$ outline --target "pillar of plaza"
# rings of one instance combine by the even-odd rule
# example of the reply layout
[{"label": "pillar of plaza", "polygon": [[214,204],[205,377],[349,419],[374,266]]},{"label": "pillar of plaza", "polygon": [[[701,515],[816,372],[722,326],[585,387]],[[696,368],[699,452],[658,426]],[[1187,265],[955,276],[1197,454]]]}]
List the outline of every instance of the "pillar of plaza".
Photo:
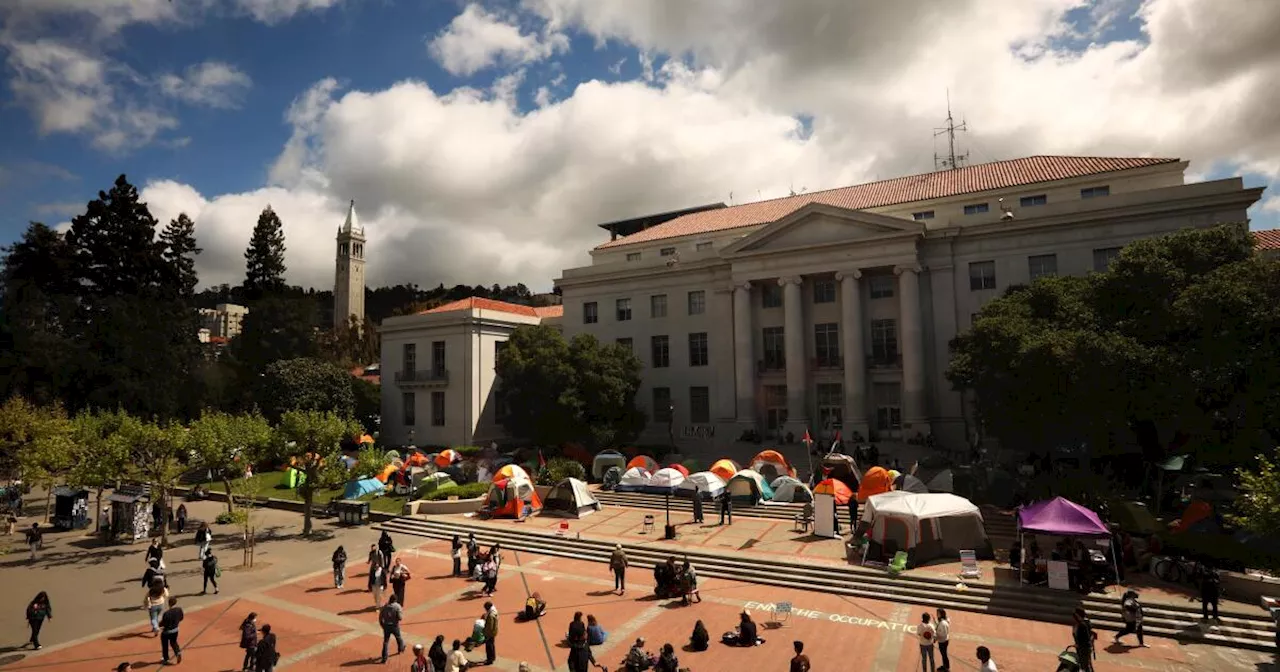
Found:
[{"label": "pillar of plaza", "polygon": [[785,378],[787,390],[787,417],[786,430],[793,433],[798,439],[808,427],[806,395],[807,387],[807,370],[805,354],[805,340],[806,332],[803,316],[802,276],[789,276],[778,279],[783,290],[784,328]]},{"label": "pillar of plaza", "polygon": [[842,432],[845,439],[851,439],[856,433],[866,439],[870,437],[867,413],[867,399],[868,387],[863,325],[862,300],[860,281],[862,273],[857,270],[838,272],[835,277],[841,284],[841,314],[840,331],[842,340],[843,366],[843,387],[844,403]]},{"label": "pillar of plaza", "polygon": [[922,269],[918,266],[899,266],[894,269],[897,276],[900,301],[900,337],[902,361],[902,393],[901,402],[903,433],[905,438],[913,438],[917,433],[927,436],[930,430],[926,411],[923,330],[919,275]]},{"label": "pillar of plaza", "polygon": [[736,406],[736,418],[738,423],[755,426],[756,420],[754,354],[751,312],[751,283],[746,283],[733,287],[733,318]]}]

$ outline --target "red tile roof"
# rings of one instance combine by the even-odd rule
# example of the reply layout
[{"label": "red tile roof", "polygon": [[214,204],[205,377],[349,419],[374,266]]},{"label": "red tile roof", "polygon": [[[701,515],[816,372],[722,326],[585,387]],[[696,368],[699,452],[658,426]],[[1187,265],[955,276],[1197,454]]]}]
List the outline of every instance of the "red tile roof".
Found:
[{"label": "red tile roof", "polygon": [[1128,158],[1053,156],[1034,156],[929,173],[751,203],[689,214],[625,237],[599,245],[596,250],[689,235],[704,234],[773,222],[811,203],[816,203],[851,209],[866,209],[1007,188],[1176,162],[1175,158]]},{"label": "red tile roof", "polygon": [[489,299],[480,297],[468,297],[439,306],[419,313],[421,315],[470,310],[486,310],[539,318],[555,317],[563,314],[563,306],[534,307]]},{"label": "red tile roof", "polygon": [[1271,229],[1269,230],[1252,231],[1255,240],[1256,249],[1269,250],[1280,250],[1280,229]]}]

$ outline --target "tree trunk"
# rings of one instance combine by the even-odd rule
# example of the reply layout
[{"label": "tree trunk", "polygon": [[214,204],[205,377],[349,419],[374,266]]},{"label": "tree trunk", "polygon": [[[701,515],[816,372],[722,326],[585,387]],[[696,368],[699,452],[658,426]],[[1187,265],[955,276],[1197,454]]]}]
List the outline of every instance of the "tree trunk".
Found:
[{"label": "tree trunk", "polygon": [[46,491],[45,521],[47,524],[50,520],[51,514],[51,508],[52,492],[53,486],[51,482]]},{"label": "tree trunk", "polygon": [[103,532],[106,522],[102,513],[102,508],[101,504],[103,491],[103,487],[98,487],[96,491],[96,497],[97,501],[95,507],[95,518],[98,522],[97,529],[99,533]]},{"label": "tree trunk", "polygon": [[309,536],[312,532],[312,519],[314,491],[310,486],[304,486],[303,494],[304,508],[304,523],[303,536]]},{"label": "tree trunk", "polygon": [[169,547],[168,533],[169,523],[168,514],[170,502],[169,489],[162,486],[161,491],[161,525],[162,547]]},{"label": "tree trunk", "polygon": [[234,514],[234,497],[232,491],[231,479],[227,476],[225,471],[224,471],[222,480],[224,485],[227,499],[226,501],[228,514]]}]

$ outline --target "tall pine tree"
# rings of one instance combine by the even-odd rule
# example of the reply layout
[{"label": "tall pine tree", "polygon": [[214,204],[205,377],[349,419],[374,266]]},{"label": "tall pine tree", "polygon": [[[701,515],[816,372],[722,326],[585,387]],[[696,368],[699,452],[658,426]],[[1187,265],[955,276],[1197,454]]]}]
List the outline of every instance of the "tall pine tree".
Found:
[{"label": "tall pine tree", "polygon": [[185,417],[194,417],[201,409],[205,387],[197,381],[202,381],[203,351],[196,335],[200,327],[200,320],[196,305],[195,290],[198,284],[198,277],[195,266],[195,257],[203,251],[197,246],[194,222],[183,212],[170,222],[160,234],[159,240],[163,247],[162,256],[165,262],[167,306],[172,315],[168,328],[176,364],[181,367],[177,374],[191,383],[181,389],[179,413]]},{"label": "tall pine tree", "polygon": [[267,296],[282,293],[286,287],[284,277],[286,269],[284,256],[285,252],[285,240],[281,221],[269,204],[261,213],[254,228],[249,245],[244,254],[246,262],[246,275],[244,284],[245,294],[250,302],[254,302]]},{"label": "tall pine tree", "polygon": [[33,222],[17,243],[3,249],[4,255],[0,272],[0,396],[20,395],[40,405],[50,405],[62,399],[65,388],[71,379],[70,364],[75,361],[79,345],[70,332],[76,313],[75,287],[72,282],[72,252],[62,234],[40,223]]}]

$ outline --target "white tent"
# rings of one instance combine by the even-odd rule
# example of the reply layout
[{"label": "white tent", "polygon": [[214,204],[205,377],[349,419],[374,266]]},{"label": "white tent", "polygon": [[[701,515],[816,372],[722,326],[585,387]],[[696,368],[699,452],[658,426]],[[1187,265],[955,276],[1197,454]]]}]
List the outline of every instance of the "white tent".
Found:
[{"label": "white tent", "polygon": [[676,492],[677,496],[692,498],[696,490],[703,499],[711,499],[717,497],[724,492],[726,484],[724,480],[717,474],[707,471],[690,474],[677,488]]},{"label": "white tent", "polygon": [[891,557],[896,551],[907,551],[909,564],[916,565],[939,557],[958,558],[960,550],[974,550],[980,558],[993,558],[991,545],[986,535],[981,514],[978,508],[968,500],[949,493],[912,493],[900,491],[892,491],[868,498],[860,520],[870,526],[867,554]]},{"label": "white tent", "polygon": [[783,476],[774,480],[771,486],[774,493],[773,501],[791,503],[805,503],[813,501],[813,495],[810,489],[798,480],[788,476]]},{"label": "white tent", "polygon": [[564,516],[581,518],[601,509],[600,504],[589,490],[586,483],[578,479],[572,478],[566,478],[551,488],[543,501],[543,514]]},{"label": "white tent", "polygon": [[769,485],[759,473],[750,469],[744,469],[737,472],[727,483],[726,490],[735,500],[748,501],[753,505],[762,500],[771,500],[774,494]]},{"label": "white tent", "polygon": [[652,476],[648,484],[645,488],[646,492],[658,494],[674,494],[676,489],[685,481],[685,476],[678,470],[671,468],[664,468],[656,471]]},{"label": "white tent", "polygon": [[621,453],[611,450],[604,450],[594,457],[592,467],[592,476],[597,479],[601,479],[606,471],[612,466],[616,466],[625,472],[627,463],[627,458]]},{"label": "white tent", "polygon": [[937,493],[950,493],[954,492],[954,476],[951,469],[944,469],[930,479],[926,483],[927,488],[932,492]]},{"label": "white tent", "polygon": [[634,467],[629,469],[622,475],[621,480],[616,489],[619,492],[637,492],[644,491],[652,479],[652,475],[647,471],[639,467]]}]

